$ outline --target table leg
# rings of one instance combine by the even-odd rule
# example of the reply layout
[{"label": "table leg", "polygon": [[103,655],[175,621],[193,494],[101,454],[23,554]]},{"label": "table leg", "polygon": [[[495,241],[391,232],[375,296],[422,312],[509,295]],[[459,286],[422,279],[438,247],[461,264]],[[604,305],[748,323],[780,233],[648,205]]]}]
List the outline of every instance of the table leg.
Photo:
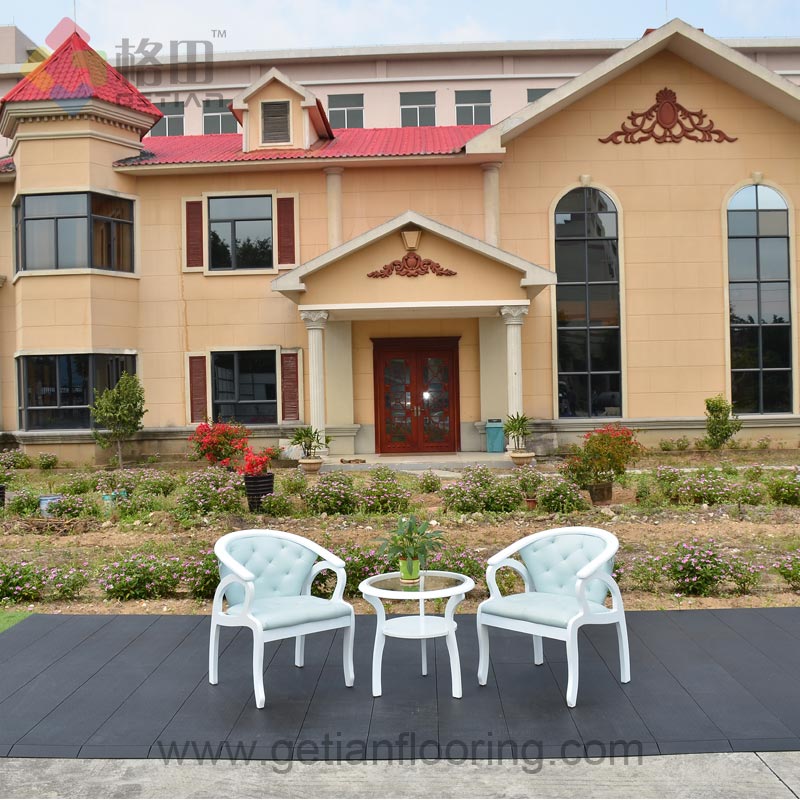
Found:
[{"label": "table leg", "polygon": [[460,661],[455,631],[456,627],[453,617],[455,609],[465,596],[464,593],[450,597],[445,610],[445,619],[448,623],[450,629],[446,637],[446,642],[450,661],[452,689],[452,696],[457,699],[462,697],[462,687]]},{"label": "table leg", "polygon": [[372,605],[376,612],[376,632],[373,650],[372,671],[372,693],[374,697],[379,697],[382,693],[381,672],[383,651],[385,642],[385,636],[383,632],[386,617],[384,608],[380,599],[365,594],[365,599]]},{"label": "table leg", "polygon": [[425,676],[428,674],[427,657],[427,639],[421,639],[420,641],[421,649],[422,675]]}]

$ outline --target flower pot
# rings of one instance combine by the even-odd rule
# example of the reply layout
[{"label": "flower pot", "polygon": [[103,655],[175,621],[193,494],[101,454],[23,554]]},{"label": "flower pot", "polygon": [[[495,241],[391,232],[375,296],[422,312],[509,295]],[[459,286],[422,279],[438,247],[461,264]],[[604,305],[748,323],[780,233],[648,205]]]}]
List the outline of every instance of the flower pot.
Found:
[{"label": "flower pot", "polygon": [[6,491],[6,487],[7,486],[0,484],[0,507],[4,506],[5,504]]},{"label": "flower pot", "polygon": [[536,497],[526,497],[525,500],[527,508],[530,510],[537,509],[538,501]]},{"label": "flower pot", "polygon": [[311,474],[319,472],[323,462],[322,457],[310,457],[299,459],[299,464],[303,471],[308,474]]},{"label": "flower pot", "polygon": [[419,581],[420,577],[420,563],[418,559],[411,560],[411,570],[408,569],[408,561],[405,559],[401,559],[398,564],[402,582],[415,583]]},{"label": "flower pot", "polygon": [[509,455],[515,466],[522,466],[527,465],[535,461],[535,452],[519,451],[510,451]]},{"label": "flower pot", "polygon": [[590,485],[589,484],[588,489],[593,504],[597,505],[611,502],[612,494],[613,482],[609,481]]},{"label": "flower pot", "polygon": [[244,475],[244,480],[248,503],[248,507],[251,512],[256,512],[260,509],[263,496],[273,493],[274,487],[274,473],[269,472],[261,475]]},{"label": "flower pot", "polygon": [[59,494],[55,495],[39,496],[39,510],[42,517],[48,518],[52,518],[52,514],[48,510],[51,503],[52,503],[63,498],[63,494]]}]

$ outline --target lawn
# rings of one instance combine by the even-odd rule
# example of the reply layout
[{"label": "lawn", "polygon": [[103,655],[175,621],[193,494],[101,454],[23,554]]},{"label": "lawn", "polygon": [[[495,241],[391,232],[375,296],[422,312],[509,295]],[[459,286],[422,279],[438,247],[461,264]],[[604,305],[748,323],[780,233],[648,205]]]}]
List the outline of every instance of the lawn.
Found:
[{"label": "lawn", "polygon": [[0,633],[1,633],[29,616],[31,612],[25,611],[18,611],[0,610]]}]

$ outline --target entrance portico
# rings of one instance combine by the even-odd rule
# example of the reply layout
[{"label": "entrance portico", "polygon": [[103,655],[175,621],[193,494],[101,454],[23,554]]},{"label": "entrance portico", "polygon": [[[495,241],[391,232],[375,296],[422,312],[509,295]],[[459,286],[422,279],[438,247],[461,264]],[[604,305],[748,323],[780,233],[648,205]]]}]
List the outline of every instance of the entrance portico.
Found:
[{"label": "entrance portico", "polygon": [[[273,288],[295,301],[308,333],[308,373],[309,423],[332,436],[331,452],[445,452],[481,449],[477,424],[488,417],[523,412],[523,326],[536,296],[556,279],[552,272],[411,211],[273,280]],[[376,353],[385,351],[390,339],[393,358],[392,389],[378,372]],[[436,362],[423,362],[425,349],[436,353]],[[434,430],[441,440],[435,443],[430,435]]]}]

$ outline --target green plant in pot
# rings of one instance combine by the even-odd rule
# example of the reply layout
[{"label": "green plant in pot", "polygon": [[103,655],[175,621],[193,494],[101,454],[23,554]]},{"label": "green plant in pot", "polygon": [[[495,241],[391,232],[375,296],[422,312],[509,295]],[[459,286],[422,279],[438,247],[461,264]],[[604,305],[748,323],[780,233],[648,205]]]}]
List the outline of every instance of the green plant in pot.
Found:
[{"label": "green plant in pot", "polygon": [[397,562],[402,581],[415,582],[419,580],[421,567],[424,570],[429,556],[442,548],[444,544],[443,532],[430,528],[430,522],[423,520],[418,520],[414,514],[399,520],[395,531],[382,539],[379,549],[379,553],[388,557],[390,561]]},{"label": "green plant in pot", "polygon": [[513,462],[518,466],[531,463],[535,458],[535,453],[526,450],[526,441],[529,431],[529,426],[533,420],[521,412],[507,416],[503,426],[504,434],[508,439],[512,449],[509,454]]},{"label": "green plant in pot", "polygon": [[306,472],[318,472],[322,463],[322,458],[318,455],[319,451],[327,446],[331,440],[330,436],[323,435],[321,431],[311,426],[302,426],[295,429],[291,441],[291,445],[299,445],[303,451],[303,458],[299,459],[300,466]]}]

